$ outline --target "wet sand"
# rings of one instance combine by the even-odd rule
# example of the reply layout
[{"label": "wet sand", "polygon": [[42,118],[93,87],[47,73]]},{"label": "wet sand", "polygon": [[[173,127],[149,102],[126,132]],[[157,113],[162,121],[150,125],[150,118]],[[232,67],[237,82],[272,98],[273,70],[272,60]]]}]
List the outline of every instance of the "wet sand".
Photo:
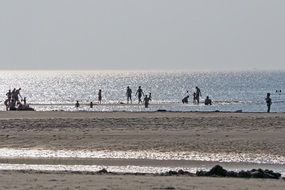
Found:
[{"label": "wet sand", "polygon": [[[61,150],[75,150],[134,151],[158,151],[163,152],[174,151],[193,151],[211,153],[233,153],[266,154],[285,156],[285,113],[166,113],[136,113],[116,112],[112,113],[84,112],[0,112],[0,148],[19,148]],[[27,189],[31,188],[38,189],[64,189],[68,187],[72,189],[145,189],[226,189],[283,189],[285,185],[284,180],[270,180],[215,178],[179,177],[127,176],[123,175],[116,176],[104,175],[92,175],[68,173],[43,173],[31,172],[25,173],[17,171],[0,171],[0,185],[8,189]],[[54,161],[47,159],[27,159],[0,159],[0,163],[32,163],[47,164]],[[95,160],[77,159],[76,161],[60,160],[56,163],[68,164],[101,163]],[[160,166],[156,161],[142,161],[144,165]],[[121,161],[117,160],[108,162],[116,166]],[[138,163],[139,161],[130,160],[130,163]],[[108,163],[106,159],[100,162]],[[124,164],[129,161],[123,160]]]}]

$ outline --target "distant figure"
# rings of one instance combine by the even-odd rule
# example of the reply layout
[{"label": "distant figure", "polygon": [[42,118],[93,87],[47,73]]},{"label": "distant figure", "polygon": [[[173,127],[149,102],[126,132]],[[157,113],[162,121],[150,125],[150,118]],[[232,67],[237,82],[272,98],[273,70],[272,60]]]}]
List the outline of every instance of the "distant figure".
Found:
[{"label": "distant figure", "polygon": [[129,100],[132,104],[132,91],[128,85],[127,88],[126,94],[127,98],[127,103],[129,103]]},{"label": "distant figure", "polygon": [[276,93],[279,93],[280,96],[282,91],[280,90],[276,90]]},{"label": "distant figure", "polygon": [[6,111],[10,110],[9,109],[10,103],[11,103],[9,99],[7,99],[4,101],[4,105],[6,106]]},{"label": "distant figure", "polygon": [[90,108],[93,108],[93,102],[90,102]]},{"label": "distant figure", "polygon": [[25,106],[26,104],[27,106],[26,102],[26,98],[25,96],[23,100]]},{"label": "distant figure", "polygon": [[148,108],[149,102],[150,100],[148,96],[146,94],[144,100],[145,108]]},{"label": "distant figure", "polygon": [[152,101],[152,94],[150,92],[148,97],[149,99],[149,101]]},{"label": "distant figure", "polygon": [[270,97],[270,93],[267,93],[267,97],[265,98],[267,106],[267,111],[269,114],[271,107],[272,101]]},{"label": "distant figure", "polygon": [[17,99],[16,96],[16,88],[14,88],[11,93],[12,99],[16,100]]},{"label": "distant figure", "polygon": [[212,100],[208,98],[210,97],[208,95],[205,100],[205,105],[212,105]]},{"label": "distant figure", "polygon": [[79,101],[76,101],[75,107],[78,108],[80,106]]},{"label": "distant figure", "polygon": [[12,97],[12,93],[10,89],[6,94],[7,98],[7,99],[9,102],[10,103]]},{"label": "distant figure", "polygon": [[184,97],[189,96],[190,97],[189,91],[187,90],[184,96]]},{"label": "distant figure", "polygon": [[15,98],[16,102],[19,102],[19,96],[20,96],[22,100],[22,97],[20,93],[21,88],[19,88],[19,89],[15,91],[15,96],[16,100]]},{"label": "distant figure", "polygon": [[196,104],[196,92],[194,92],[193,95],[193,104]]},{"label": "distant figure", "polygon": [[9,106],[9,110],[12,111],[17,110],[16,107],[16,101],[13,99],[12,98],[10,105]]},{"label": "distant figure", "polygon": [[188,101],[189,95],[187,96],[182,99],[182,103],[185,104],[183,103],[188,104]]},{"label": "distant figure", "polygon": [[140,85],[136,93],[136,97],[138,94],[138,100],[139,102],[137,103],[142,103],[141,97],[144,95],[143,90],[142,91],[141,87]]},{"label": "distant figure", "polygon": [[98,93],[98,100],[101,105],[102,97],[102,93],[101,88]]},{"label": "distant figure", "polygon": [[195,98],[197,102],[197,104],[199,104],[199,100],[200,96],[202,97],[201,91],[196,85],[196,98]]},{"label": "distant figure", "polygon": [[20,102],[18,102],[17,105],[17,107],[18,105],[17,110],[24,110],[24,107],[22,103]]}]

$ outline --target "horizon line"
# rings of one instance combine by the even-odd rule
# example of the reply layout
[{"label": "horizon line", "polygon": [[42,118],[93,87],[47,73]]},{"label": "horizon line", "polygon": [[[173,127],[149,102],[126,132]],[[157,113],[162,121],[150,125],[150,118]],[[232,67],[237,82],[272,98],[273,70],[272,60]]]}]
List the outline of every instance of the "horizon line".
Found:
[{"label": "horizon line", "polygon": [[9,71],[13,72],[22,71],[35,71],[39,72],[56,71],[78,72],[173,72],[192,73],[196,72],[207,73],[226,72],[284,72],[285,70],[285,69],[255,69],[257,68],[249,69],[234,69],[232,70],[228,69],[208,70],[202,70],[195,69],[197,70],[183,69],[159,69],[161,70],[155,69],[64,69],[60,68],[58,69],[0,69],[0,72]]}]

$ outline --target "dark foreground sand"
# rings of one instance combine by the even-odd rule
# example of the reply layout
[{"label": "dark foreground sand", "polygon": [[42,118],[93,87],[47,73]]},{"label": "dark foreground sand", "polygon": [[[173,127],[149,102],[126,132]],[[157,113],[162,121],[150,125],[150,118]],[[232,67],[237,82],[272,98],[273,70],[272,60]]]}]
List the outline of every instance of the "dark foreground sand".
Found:
[{"label": "dark foreground sand", "polygon": [[[212,153],[260,153],[285,156],[285,113],[279,113],[152,113],[98,113],[76,112],[0,112],[0,148],[26,148],[84,150],[128,150],[183,151],[194,151]],[[57,173],[53,172],[45,173],[30,172],[26,173],[14,171],[0,171],[0,189],[129,189],[256,189],[285,189],[285,182],[281,180],[270,180],[219,178],[187,177],[175,177],[119,175],[94,175],[67,173]],[[26,163],[22,160],[9,160],[5,159],[6,163]],[[76,164],[84,164],[84,159],[81,163],[76,160]],[[45,161],[34,161],[42,164]],[[150,165],[156,165],[154,160]],[[4,162],[0,157],[0,164]],[[35,162],[30,159],[29,164]]]},{"label": "dark foreground sand", "polygon": [[253,179],[222,178],[220,178],[174,176],[150,176],[152,175],[144,176],[122,175],[95,175],[83,174],[61,173],[41,173],[31,172],[1,171],[0,174],[0,189],[7,189],[5,190],[13,189],[17,190],[40,189],[58,190],[61,189],[80,189],[85,190],[102,189],[127,189],[131,190],[138,189],[147,189],[160,190],[165,189],[172,190],[170,189],[198,190],[196,189],[203,190],[284,190],[285,186],[285,180]]}]

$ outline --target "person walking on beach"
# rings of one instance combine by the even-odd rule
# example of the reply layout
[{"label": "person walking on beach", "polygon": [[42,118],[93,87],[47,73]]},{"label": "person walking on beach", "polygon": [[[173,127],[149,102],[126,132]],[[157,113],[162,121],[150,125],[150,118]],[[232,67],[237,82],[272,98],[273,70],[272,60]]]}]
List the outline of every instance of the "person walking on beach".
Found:
[{"label": "person walking on beach", "polygon": [[129,103],[129,100],[132,104],[132,91],[128,85],[127,88],[126,94],[127,98],[127,103]]},{"label": "person walking on beach", "polygon": [[90,108],[93,108],[93,102],[91,100],[90,104]]},{"label": "person walking on beach", "polygon": [[98,100],[101,105],[102,97],[102,93],[101,88],[98,93]]},{"label": "person walking on beach", "polygon": [[267,93],[267,97],[265,98],[267,106],[267,111],[269,114],[271,107],[272,101],[270,97],[270,93]]},{"label": "person walking on beach", "polygon": [[196,98],[195,98],[197,102],[197,104],[199,104],[199,100],[200,96],[202,97],[201,91],[196,85]]},{"label": "person walking on beach", "polygon": [[144,94],[142,88],[141,90],[141,86],[140,85],[136,93],[136,97],[138,94],[138,99],[139,103],[138,101],[139,104],[143,102],[142,101],[141,99]]}]

